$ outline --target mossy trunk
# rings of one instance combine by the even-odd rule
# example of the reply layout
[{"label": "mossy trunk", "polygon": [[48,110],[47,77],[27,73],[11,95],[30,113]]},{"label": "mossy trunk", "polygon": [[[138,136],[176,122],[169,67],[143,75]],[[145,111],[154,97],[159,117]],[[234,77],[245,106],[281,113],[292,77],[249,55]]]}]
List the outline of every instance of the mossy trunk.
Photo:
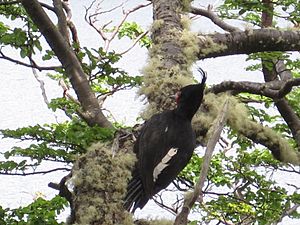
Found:
[{"label": "mossy trunk", "polygon": [[139,92],[146,95],[150,105],[150,107],[147,112],[146,118],[156,112],[172,108],[174,105],[174,99],[170,98],[179,88],[188,84],[193,83],[192,74],[190,71],[190,67],[196,58],[198,47],[197,36],[189,32],[188,20],[186,16],[183,16],[185,7],[182,0],[153,0],[153,15],[154,21],[152,27],[152,36],[153,44],[149,53],[149,59],[147,65],[144,69],[144,85]]},{"label": "mossy trunk", "polygon": [[74,217],[72,223],[80,225],[133,225],[131,214],[123,209],[123,199],[126,192],[127,183],[131,176],[131,169],[135,162],[135,157],[133,153],[126,153],[120,152],[113,156],[111,148],[103,144],[95,144],[88,149],[87,153],[79,158],[76,162],[73,168],[73,172],[74,198]]}]

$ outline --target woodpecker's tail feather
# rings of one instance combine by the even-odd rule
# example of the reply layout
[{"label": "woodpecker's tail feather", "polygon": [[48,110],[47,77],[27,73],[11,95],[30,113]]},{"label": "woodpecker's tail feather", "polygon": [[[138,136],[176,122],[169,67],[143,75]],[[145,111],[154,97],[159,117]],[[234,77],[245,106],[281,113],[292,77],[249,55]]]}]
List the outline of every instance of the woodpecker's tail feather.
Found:
[{"label": "woodpecker's tail feather", "polygon": [[138,176],[134,176],[130,182],[129,183],[127,189],[127,193],[125,198],[124,201],[123,207],[128,211],[132,213],[134,213],[137,208],[143,208],[146,203],[148,202],[149,198],[146,197],[144,191],[142,183]]}]

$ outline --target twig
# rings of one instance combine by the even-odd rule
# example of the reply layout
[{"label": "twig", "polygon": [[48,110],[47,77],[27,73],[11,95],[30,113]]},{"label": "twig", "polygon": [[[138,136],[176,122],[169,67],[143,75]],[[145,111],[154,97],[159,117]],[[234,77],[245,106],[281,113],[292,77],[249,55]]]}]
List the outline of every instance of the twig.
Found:
[{"label": "twig", "polygon": [[39,76],[36,70],[36,68],[34,68],[34,64],[35,64],[32,58],[30,57],[29,56],[30,63],[33,67],[32,68],[32,72],[35,78],[38,82],[40,86],[41,92],[42,90],[42,95],[45,103],[48,107],[49,103],[49,101],[47,96],[45,88],[45,84],[43,80],[39,78]]},{"label": "twig", "polygon": [[17,64],[20,65],[31,68],[35,68],[40,71],[47,70],[55,70],[63,67],[60,66],[47,66],[49,67],[38,66],[35,62],[34,65],[29,64],[12,58],[8,56],[6,56],[0,49],[0,59],[4,59]]},{"label": "twig", "polygon": [[[95,3],[95,1],[93,1],[91,5],[87,8],[86,7],[85,19],[90,26],[95,29],[98,34],[100,35],[104,42],[104,48],[103,46],[104,51],[108,52],[111,43],[115,38],[119,31],[121,27],[124,23],[130,14],[144,7],[146,7],[152,4],[151,2],[149,3],[141,4],[131,9],[126,11],[123,8],[123,16],[121,20],[113,29],[110,33],[112,34],[109,37],[104,31],[105,27],[106,27],[112,22],[110,21],[104,24],[101,28],[97,28],[95,24],[98,20],[97,21],[96,17],[102,14],[111,12],[124,6],[124,2],[119,5],[112,8],[108,10],[102,11],[96,10],[96,12],[88,16],[89,12]],[[141,38],[147,34],[147,30],[146,32],[142,33],[129,48],[122,53],[120,54],[125,54],[135,46]]]},{"label": "twig", "polygon": [[31,172],[25,173],[27,172],[19,173],[12,173],[4,172],[0,172],[0,175],[18,176],[27,176],[32,175],[45,174],[53,172],[62,171],[69,171],[72,169],[64,168],[57,168],[55,169],[43,171]]},{"label": "twig", "polygon": [[212,11],[212,7],[210,4],[207,9],[208,10],[197,8],[192,6],[190,12],[194,14],[203,16],[209,18],[211,21],[224,30],[229,32],[242,31],[238,28],[233,26],[226,23],[222,20],[221,20],[219,16]]},{"label": "twig", "polygon": [[132,45],[124,51],[118,54],[122,55],[125,54],[131,50],[141,39],[149,33],[149,31],[146,31],[142,33],[137,37]]},{"label": "twig", "polygon": [[199,178],[196,184],[193,192],[186,197],[185,198],[183,207],[181,212],[177,215],[175,220],[174,225],[186,225],[188,221],[187,220],[190,210],[196,201],[201,202],[199,203],[203,202],[203,194],[202,189],[207,176],[212,155],[214,149],[219,139],[224,126],[226,121],[228,108],[228,99],[226,99],[224,103],[223,107],[215,121],[214,125],[211,130],[212,133],[210,138],[209,139],[207,144],[207,148],[204,157],[203,162],[200,173]]}]

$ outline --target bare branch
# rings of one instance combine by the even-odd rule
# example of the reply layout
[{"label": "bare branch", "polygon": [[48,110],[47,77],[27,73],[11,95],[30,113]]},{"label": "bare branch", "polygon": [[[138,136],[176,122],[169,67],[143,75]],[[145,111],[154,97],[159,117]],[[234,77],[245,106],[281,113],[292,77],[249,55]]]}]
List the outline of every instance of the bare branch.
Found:
[{"label": "bare branch", "polygon": [[36,63],[30,64],[14,59],[6,55],[0,50],[0,59],[8,60],[9,61],[17,64],[20,65],[31,68],[34,68],[40,71],[47,70],[55,70],[63,67],[60,66],[50,66],[46,67],[42,66],[38,66]]},{"label": "bare branch", "polygon": [[[46,105],[49,105],[49,101],[47,96],[45,88],[45,84],[43,80],[39,78],[39,76],[35,68],[33,67],[32,66],[32,71],[35,78],[38,82],[40,85],[40,90],[41,88],[43,98]],[[33,61],[30,57],[29,60],[30,58],[30,64],[33,65],[34,65]]]},{"label": "bare branch", "polygon": [[[41,6],[53,12],[55,12],[55,8],[45,3],[40,2]],[[20,2],[21,2],[21,1],[20,0]]]},{"label": "bare branch", "polygon": [[[289,128],[299,148],[300,146],[300,120],[298,116],[286,99],[279,99],[274,101],[275,105],[282,117],[285,121],[289,127]],[[278,75],[284,80],[286,80],[293,75],[287,70],[283,61],[279,59],[276,63],[272,62],[276,65],[272,69],[268,68],[265,63],[265,59],[262,58],[262,69],[264,78],[266,82],[274,81],[278,81]],[[273,16],[274,6],[272,2],[268,0],[262,0],[266,10],[263,10],[261,18],[262,22],[261,27],[271,27],[273,20]],[[287,81],[286,85],[278,93],[282,95],[289,92],[292,88],[292,84]],[[278,72],[279,69],[281,73],[279,75]]]},{"label": "bare branch", "polygon": [[132,45],[124,51],[118,54],[122,55],[125,54],[130,51],[133,47],[135,47],[136,44],[144,37],[150,32],[148,31],[144,31],[146,32],[141,33],[134,41]]},{"label": "bare branch", "polygon": [[56,15],[57,15],[58,23],[57,21],[57,26],[60,32],[64,38],[68,41],[69,41],[69,35],[67,27],[68,27],[67,24],[66,16],[63,9],[63,5],[61,0],[53,0],[53,3]]},{"label": "bare branch", "polygon": [[59,195],[62,197],[66,198],[70,205],[71,213],[70,217],[69,222],[73,223],[75,219],[75,214],[73,200],[73,195],[68,188],[66,182],[72,178],[72,173],[71,171],[68,175],[64,176],[58,184],[56,183],[50,182],[48,185],[48,187],[52,188],[59,191]]},{"label": "bare branch", "polygon": [[220,19],[220,17],[212,11],[212,7],[210,4],[207,9],[207,10],[199,8],[198,8],[191,6],[190,11],[190,12],[194,14],[203,16],[209,18],[211,21],[224,30],[230,32],[241,31],[239,28],[235,27],[224,22],[224,21]]},{"label": "bare branch", "polygon": [[175,220],[174,225],[186,225],[187,223],[187,218],[189,214],[190,210],[196,201],[203,202],[203,194],[202,189],[208,173],[210,161],[211,161],[213,151],[219,139],[224,126],[226,122],[228,109],[228,99],[225,101],[222,109],[215,121],[213,126],[211,129],[212,134],[211,135],[208,141],[207,146],[203,160],[199,177],[194,189],[194,192],[188,195],[188,197],[185,197],[184,204],[182,210],[177,216]]},{"label": "bare branch", "polygon": [[71,169],[65,168],[57,168],[53,169],[44,171],[28,172],[19,173],[3,172],[0,171],[0,175],[19,176],[26,176],[33,175],[44,174],[42,175],[46,174],[59,171],[71,171]]},{"label": "bare branch", "polygon": [[[92,28],[94,28],[104,41],[104,50],[108,52],[111,43],[115,38],[119,31],[121,27],[124,23],[130,14],[144,7],[146,7],[152,4],[151,2],[149,3],[137,5],[137,6],[131,9],[126,11],[123,8],[123,16],[120,22],[115,26],[111,32],[110,36],[107,35],[104,31],[105,27],[106,27],[113,21],[110,21],[106,23],[99,28],[98,29],[95,23],[98,21],[97,16],[101,15],[102,14],[111,12],[124,6],[124,2],[110,9],[104,11],[100,11],[100,7],[98,6],[95,13],[91,14],[88,16],[89,12],[94,4],[96,2],[92,2],[92,3],[87,9],[86,7],[85,19]],[[131,47],[130,47],[122,53],[120,54],[124,54],[126,53],[136,45],[140,38],[147,34],[142,33],[138,38],[137,38]]]},{"label": "bare branch", "polygon": [[85,19],[88,24],[93,28],[95,29],[95,30],[101,37],[104,40],[105,44],[104,43],[105,47],[107,45],[106,43],[108,40],[109,39],[103,31],[106,26],[112,22],[111,20],[100,28],[97,28],[95,24],[98,20],[97,21],[97,16],[98,16],[105,13],[111,12],[123,6],[124,2],[108,10],[104,11],[100,11],[100,7],[99,6],[103,1],[100,2],[97,7],[96,12],[89,15],[89,13],[96,1],[94,0],[90,5],[90,6],[86,8]]},{"label": "bare branch", "polygon": [[[74,43],[76,43],[78,48],[79,48],[80,44],[78,36],[78,33],[74,23],[73,23],[71,19],[72,17],[72,12],[70,6],[69,8],[69,3],[67,1],[63,1],[62,4],[64,11],[65,9],[66,15],[66,21],[68,26],[70,30],[72,35],[72,39]],[[75,49],[78,51],[80,49]]]},{"label": "bare branch", "polygon": [[106,52],[107,51],[108,51],[109,46],[112,40],[115,38],[121,27],[124,23],[129,15],[134,12],[140,9],[141,8],[146,7],[152,4],[151,2],[146,4],[141,4],[135,7],[134,8],[127,11],[124,11],[123,9],[123,14],[124,14],[122,19],[119,24],[115,27],[113,32],[112,33],[110,39],[109,37],[109,42],[108,42],[106,47],[104,48]]}]

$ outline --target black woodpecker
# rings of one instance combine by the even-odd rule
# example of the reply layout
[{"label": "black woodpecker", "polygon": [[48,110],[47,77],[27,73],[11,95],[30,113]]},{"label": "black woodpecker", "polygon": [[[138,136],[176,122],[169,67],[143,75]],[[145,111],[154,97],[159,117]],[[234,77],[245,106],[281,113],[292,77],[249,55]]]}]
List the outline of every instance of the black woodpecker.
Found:
[{"label": "black woodpecker", "polygon": [[191,121],[201,104],[203,97],[206,79],[206,73],[199,69],[203,76],[201,83],[183,87],[176,95],[177,106],[174,110],[169,110],[153,115],[143,126],[134,146],[134,152],[136,153],[138,161],[132,175],[133,176],[127,187],[127,194],[124,200],[124,208],[133,213],[138,208],[143,208],[148,201],[150,199],[161,190],[167,187],[176,177],[189,161],[196,146],[196,141],[195,134],[191,125]]}]

